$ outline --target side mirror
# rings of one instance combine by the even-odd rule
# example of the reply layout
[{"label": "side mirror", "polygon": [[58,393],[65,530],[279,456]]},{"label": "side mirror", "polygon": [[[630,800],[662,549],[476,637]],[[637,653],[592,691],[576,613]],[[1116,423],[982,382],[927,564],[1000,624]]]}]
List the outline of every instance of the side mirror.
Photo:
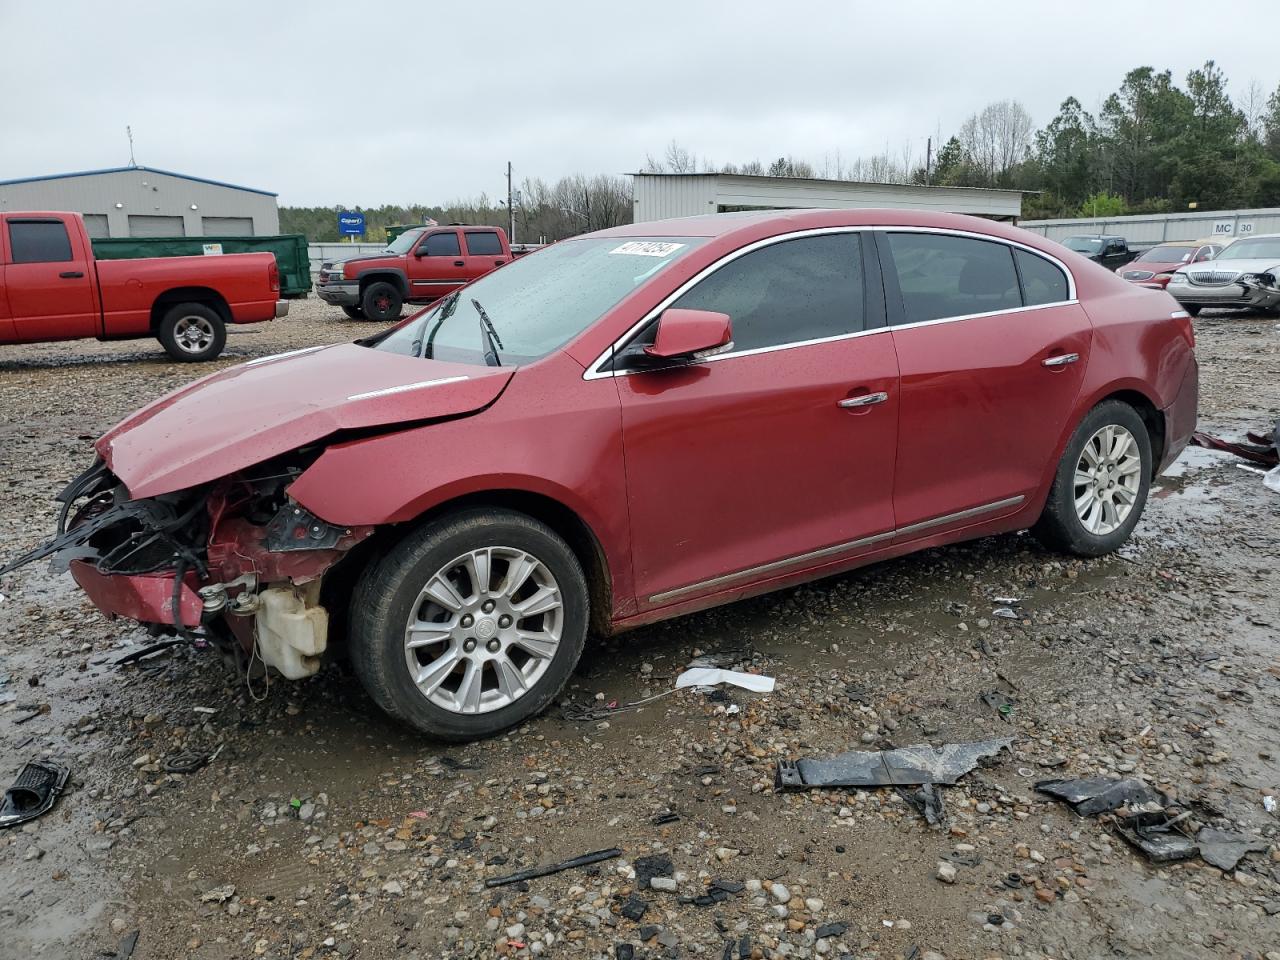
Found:
[{"label": "side mirror", "polygon": [[731,320],[728,314],[709,311],[678,308],[672,308],[663,312],[659,318],[657,331],[652,345],[644,347],[644,354],[655,360],[699,359],[725,351],[732,347],[731,332]]}]

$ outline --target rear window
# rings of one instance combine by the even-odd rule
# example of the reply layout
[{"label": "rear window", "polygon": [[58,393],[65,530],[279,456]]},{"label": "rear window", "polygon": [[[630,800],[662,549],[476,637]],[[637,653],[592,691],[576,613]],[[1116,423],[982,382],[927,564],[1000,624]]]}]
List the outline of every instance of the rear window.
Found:
[{"label": "rear window", "polygon": [[1023,305],[1011,248],[1001,243],[949,235],[922,233],[889,233],[889,241],[904,306],[905,322],[912,323],[1019,308]]},{"label": "rear window", "polygon": [[457,257],[461,255],[458,239],[456,232],[452,232],[436,233],[429,235],[419,249],[427,256],[448,256]]},{"label": "rear window", "polygon": [[68,233],[65,224],[60,221],[11,221],[9,223],[9,236],[13,263],[67,262],[73,259]]},{"label": "rear window", "polygon": [[469,255],[478,256],[499,256],[503,254],[501,242],[497,234],[491,231],[468,232],[465,233],[467,247]]}]

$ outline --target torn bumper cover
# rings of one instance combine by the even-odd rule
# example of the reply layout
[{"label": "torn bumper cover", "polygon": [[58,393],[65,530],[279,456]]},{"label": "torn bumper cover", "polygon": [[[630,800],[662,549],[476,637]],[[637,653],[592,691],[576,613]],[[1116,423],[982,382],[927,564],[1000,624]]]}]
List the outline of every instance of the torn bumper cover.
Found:
[{"label": "torn bumper cover", "polygon": [[68,571],[99,610],[110,617],[123,617],[185,636],[200,630],[200,636],[258,656],[292,680],[317,672],[328,638],[328,613],[320,604],[320,578],[354,546],[373,533],[373,526],[345,527],[327,523],[290,499],[286,489],[308,464],[306,455],[296,454],[199,487],[136,500],[100,459],[57,496],[62,505],[55,538],[0,569],[0,574],[49,556],[54,572]]}]

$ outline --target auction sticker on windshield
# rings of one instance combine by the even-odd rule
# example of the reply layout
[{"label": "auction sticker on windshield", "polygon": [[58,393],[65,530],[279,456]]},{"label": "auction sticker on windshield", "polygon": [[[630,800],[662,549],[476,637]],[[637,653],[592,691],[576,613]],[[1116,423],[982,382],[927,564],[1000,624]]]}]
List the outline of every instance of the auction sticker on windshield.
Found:
[{"label": "auction sticker on windshield", "polygon": [[684,246],[686,244],[664,241],[629,241],[610,251],[610,254],[621,254],[662,258],[670,255]]}]

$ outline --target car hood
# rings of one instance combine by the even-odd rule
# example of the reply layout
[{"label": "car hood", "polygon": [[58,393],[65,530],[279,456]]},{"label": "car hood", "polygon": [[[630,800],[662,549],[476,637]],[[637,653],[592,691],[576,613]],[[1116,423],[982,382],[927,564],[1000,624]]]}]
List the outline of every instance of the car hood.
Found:
[{"label": "car hood", "polygon": [[391,426],[466,415],[486,407],[500,395],[514,373],[514,367],[482,367],[421,359],[344,343],[258,359],[211,374],[152,402],[113,427],[96,442],[97,451],[134,498],[150,497],[202,484],[343,431]]},{"label": "car hood", "polygon": [[1233,259],[1220,257],[1215,259],[1185,266],[1178,271],[1184,273],[1203,271],[1233,272],[1244,273],[1258,273],[1273,272],[1280,268],[1280,264],[1275,258]]},{"label": "car hood", "polygon": [[334,266],[360,262],[364,261],[381,260],[391,258],[395,259],[398,255],[393,252],[387,251],[383,251],[378,253],[368,254],[346,258],[341,258],[325,261],[329,265]]}]

